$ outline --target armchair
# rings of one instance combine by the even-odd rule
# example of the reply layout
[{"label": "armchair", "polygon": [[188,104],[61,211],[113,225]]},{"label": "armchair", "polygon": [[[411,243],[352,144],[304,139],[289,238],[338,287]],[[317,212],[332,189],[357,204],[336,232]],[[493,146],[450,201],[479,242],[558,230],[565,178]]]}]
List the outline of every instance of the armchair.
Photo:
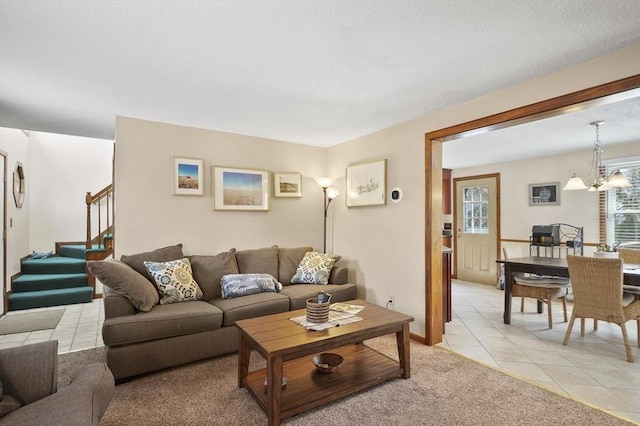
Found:
[{"label": "armchair", "polygon": [[114,377],[104,362],[92,364],[83,369],[67,387],[58,389],[58,365],[57,356],[58,342],[56,340],[0,350],[0,377],[4,395],[9,395],[19,402],[21,407],[0,418],[0,425],[25,425],[29,424],[48,425],[98,425],[115,391]]}]

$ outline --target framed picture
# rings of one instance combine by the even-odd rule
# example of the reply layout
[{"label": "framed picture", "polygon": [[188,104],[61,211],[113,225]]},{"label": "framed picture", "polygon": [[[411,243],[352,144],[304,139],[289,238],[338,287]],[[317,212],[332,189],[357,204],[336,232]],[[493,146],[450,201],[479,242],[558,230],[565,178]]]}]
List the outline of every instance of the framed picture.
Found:
[{"label": "framed picture", "polygon": [[204,196],[204,160],[174,157],[173,162],[173,195],[189,195]]},{"label": "framed picture", "polygon": [[369,206],[386,204],[386,159],[383,160],[352,165],[347,167],[346,172],[346,203],[347,207]]},{"label": "framed picture", "polygon": [[528,194],[529,204],[531,206],[560,206],[560,182],[552,182],[550,183],[529,184]]},{"label": "framed picture", "polygon": [[274,193],[274,197],[293,198],[302,196],[301,187],[301,177],[300,173],[278,173],[274,172],[273,175]]},{"label": "framed picture", "polygon": [[258,211],[265,211],[269,210],[269,172],[266,171],[221,167],[213,167],[213,203],[214,210],[235,210]]}]

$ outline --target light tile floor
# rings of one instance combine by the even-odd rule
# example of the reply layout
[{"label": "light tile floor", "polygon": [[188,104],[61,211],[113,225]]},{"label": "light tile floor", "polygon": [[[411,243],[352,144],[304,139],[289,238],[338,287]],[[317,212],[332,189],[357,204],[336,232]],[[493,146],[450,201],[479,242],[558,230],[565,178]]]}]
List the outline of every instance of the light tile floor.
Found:
[{"label": "light tile floor", "polygon": [[55,329],[37,331],[5,335],[0,335],[0,348],[19,346],[44,341],[57,339],[59,343],[58,352],[62,353],[95,347],[103,345],[101,329],[104,318],[102,299],[95,299],[90,303],[78,304],[45,308],[30,309],[10,312],[6,315],[21,315],[26,313],[47,310],[65,309],[65,313]]},{"label": "light tile floor", "polygon": [[[535,299],[525,299],[525,313],[520,313],[520,298],[513,299],[511,325],[503,324],[504,292],[492,286],[454,280],[452,284],[452,298],[453,320],[446,324],[443,340],[438,346],[444,347],[488,365],[578,400],[585,402],[640,424],[640,350],[637,346],[638,338],[636,321],[628,321],[626,326],[631,345],[635,363],[627,363],[620,326],[599,321],[597,331],[593,331],[593,320],[586,320],[584,337],[580,337],[580,321],[576,320],[568,346],[561,345],[569,323],[564,323],[561,302],[553,302],[553,329],[548,329],[546,312],[537,315]],[[569,318],[572,305],[568,303]]]},{"label": "light tile floor", "polygon": [[[640,424],[640,350],[637,346],[637,328],[634,322],[628,321],[627,329],[636,363],[627,363],[620,330],[618,326],[600,322],[598,331],[593,331],[592,320],[587,320],[585,336],[579,336],[579,320],[575,324],[569,345],[563,347],[562,342],[568,323],[563,322],[561,303],[554,302],[554,327],[549,331],[545,314],[537,315],[535,301],[527,299],[524,313],[519,312],[519,301],[514,299],[511,325],[504,324],[502,320],[504,293],[492,286],[454,280],[452,286],[453,320],[446,324],[446,334],[439,345],[500,370],[600,408]],[[43,309],[67,309],[56,329],[0,336],[0,348],[16,346],[54,339],[59,339],[59,353],[84,349],[103,345],[101,329],[104,316],[101,299],[96,299],[92,303],[12,312],[6,315],[17,315]]]}]

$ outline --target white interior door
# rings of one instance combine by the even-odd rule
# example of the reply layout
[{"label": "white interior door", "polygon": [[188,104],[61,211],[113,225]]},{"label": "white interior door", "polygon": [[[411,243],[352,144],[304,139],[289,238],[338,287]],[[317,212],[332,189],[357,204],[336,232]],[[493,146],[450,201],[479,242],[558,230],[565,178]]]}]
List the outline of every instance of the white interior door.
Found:
[{"label": "white interior door", "polygon": [[455,227],[456,249],[454,253],[456,260],[456,275],[458,279],[477,283],[496,284],[496,258],[498,239],[498,175],[487,177],[454,179],[456,196]]}]

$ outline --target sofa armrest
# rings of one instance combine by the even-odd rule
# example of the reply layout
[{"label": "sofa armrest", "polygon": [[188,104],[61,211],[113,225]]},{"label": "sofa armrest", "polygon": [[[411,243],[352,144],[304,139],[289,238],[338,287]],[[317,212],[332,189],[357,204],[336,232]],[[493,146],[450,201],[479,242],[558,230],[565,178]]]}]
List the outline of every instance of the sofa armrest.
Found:
[{"label": "sofa armrest", "polygon": [[103,299],[105,319],[129,315],[135,315],[137,311],[133,304],[125,297],[119,294],[112,289],[105,286],[103,289]]},{"label": "sofa armrest", "polygon": [[108,406],[115,392],[115,383],[114,376],[105,363],[96,363],[86,366],[67,387],[62,388],[54,394],[17,410],[2,418],[2,425],[41,425],[45,424],[75,426],[98,425],[101,418]]},{"label": "sofa armrest", "polygon": [[32,403],[55,393],[57,389],[58,371],[57,353],[58,347],[58,341],[54,340],[16,347],[8,348],[0,350],[0,376],[4,389],[4,393],[17,399],[23,406]]},{"label": "sofa armrest", "polygon": [[348,267],[335,267],[335,265],[331,271],[330,276],[328,282],[330,284],[344,284],[348,282]]}]

